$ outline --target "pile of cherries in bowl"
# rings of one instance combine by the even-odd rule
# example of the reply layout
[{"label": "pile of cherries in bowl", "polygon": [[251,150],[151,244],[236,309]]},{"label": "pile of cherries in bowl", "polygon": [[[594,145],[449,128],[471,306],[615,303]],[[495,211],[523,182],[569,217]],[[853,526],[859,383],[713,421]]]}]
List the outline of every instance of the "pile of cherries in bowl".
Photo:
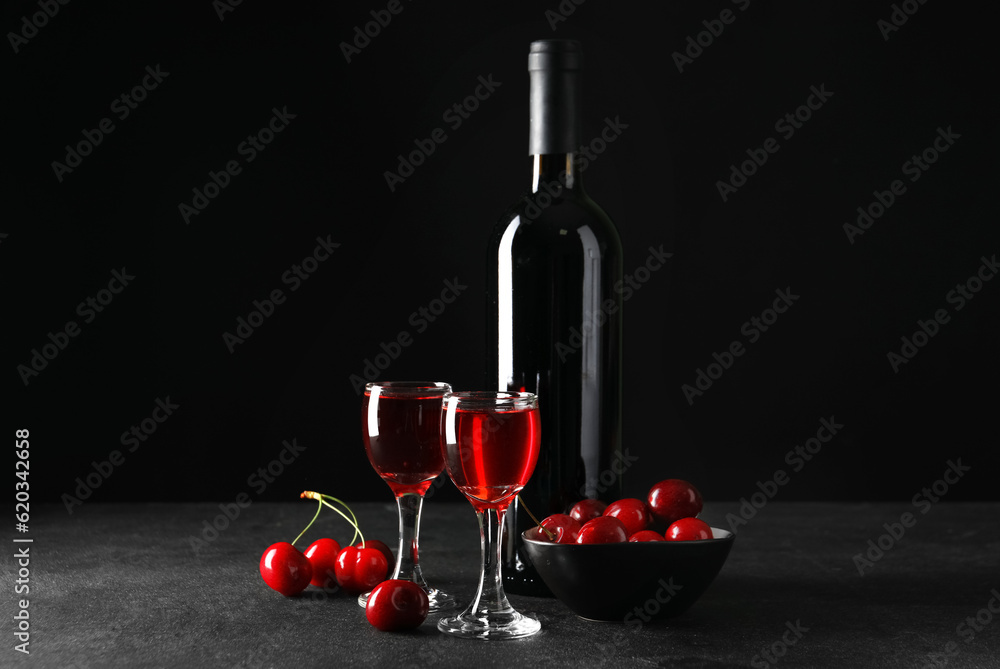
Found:
[{"label": "pile of cherries in bowl", "polygon": [[[608,504],[596,499],[585,499],[575,504],[567,514],[552,514],[540,522],[540,530],[531,533],[531,538],[538,541],[565,544],[586,544],[661,541],[685,541],[710,539],[714,536],[709,525],[696,517],[703,508],[702,495],[692,483],[680,479],[665,479],[652,486],[645,500],[626,498]],[[652,528],[658,524],[667,527],[662,534]]]},{"label": "pile of cherries in bowl", "polygon": [[694,604],[708,588],[720,571],[732,547],[735,535],[727,530],[710,527],[696,516],[702,511],[702,496],[691,483],[677,479],[667,479],[654,484],[645,500],[631,498],[618,500],[607,505],[597,500],[584,500],[573,506],[567,514],[555,514],[546,518],[537,526],[523,532],[524,547],[531,564],[549,590],[573,612],[584,619],[640,625],[682,614]]}]

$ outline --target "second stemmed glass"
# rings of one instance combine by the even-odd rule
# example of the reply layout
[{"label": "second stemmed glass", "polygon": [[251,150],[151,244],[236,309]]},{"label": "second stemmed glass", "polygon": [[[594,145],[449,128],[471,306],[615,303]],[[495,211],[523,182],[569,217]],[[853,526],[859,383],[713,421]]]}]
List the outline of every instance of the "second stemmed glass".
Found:
[{"label": "second stemmed glass", "polygon": [[516,611],[507,601],[501,577],[501,540],[506,510],[533,473],[540,448],[540,427],[537,398],[533,393],[491,392],[455,392],[445,396],[441,447],[449,477],[475,508],[480,525],[482,562],[478,592],[469,607],[460,614],[438,620],[438,630],[460,637],[482,639],[512,639],[533,635],[541,630],[539,621]]},{"label": "second stemmed glass", "polygon": [[[362,406],[362,433],[367,454],[373,467],[395,493],[399,514],[399,543],[395,570],[390,578],[408,580],[420,585],[428,594],[431,611],[445,610],[457,606],[453,596],[426,584],[419,563],[418,539],[420,518],[424,496],[432,481],[443,471],[444,465],[440,442],[442,399],[451,390],[449,384],[437,382],[385,382],[367,384]],[[366,606],[369,593],[360,595],[358,602],[362,606]]]}]

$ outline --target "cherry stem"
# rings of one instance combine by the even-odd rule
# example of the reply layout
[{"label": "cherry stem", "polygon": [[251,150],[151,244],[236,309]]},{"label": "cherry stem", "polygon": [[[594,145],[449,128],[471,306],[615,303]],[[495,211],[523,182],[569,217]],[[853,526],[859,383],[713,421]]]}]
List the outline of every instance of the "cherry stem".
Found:
[{"label": "cherry stem", "polygon": [[524,502],[520,495],[517,495],[516,497],[520,506],[523,507],[526,512],[539,528],[542,531],[553,541],[556,539],[556,535],[546,528],[541,525],[541,524]]},{"label": "cherry stem", "polygon": [[[321,505],[325,505],[340,515],[351,524],[355,531],[355,533],[348,544],[353,545],[355,539],[360,535],[362,540],[362,547],[364,547],[365,539],[361,532],[355,515],[348,505],[344,502],[332,496],[305,490],[299,497],[304,498],[315,499],[319,501]],[[329,499],[342,505],[352,515],[349,517],[336,507],[325,500]]]},{"label": "cherry stem", "polygon": [[365,541],[358,525],[339,509],[328,502],[324,499],[320,499],[321,503],[335,511],[351,523],[355,530],[355,534],[350,541],[349,544],[353,545],[355,539],[360,534],[363,548]]},{"label": "cherry stem", "polygon": [[318,504],[316,513],[312,519],[309,523],[299,534],[291,543],[292,547],[300,539],[313,524],[318,517],[322,509],[322,503]]}]

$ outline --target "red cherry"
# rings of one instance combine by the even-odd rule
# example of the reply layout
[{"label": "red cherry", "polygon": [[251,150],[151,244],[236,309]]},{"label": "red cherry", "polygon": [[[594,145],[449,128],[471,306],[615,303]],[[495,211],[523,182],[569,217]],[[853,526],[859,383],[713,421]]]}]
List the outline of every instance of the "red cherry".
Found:
[{"label": "red cherry", "polygon": [[336,579],[340,586],[350,593],[358,594],[369,590],[386,579],[387,563],[384,555],[376,549],[370,548],[357,548],[353,546],[349,546],[342,549],[335,560],[335,571]]},{"label": "red cherry", "polygon": [[429,600],[425,591],[419,586],[411,581],[395,579],[396,580],[386,580],[374,587],[368,598],[366,608],[366,616],[370,624],[383,631],[396,631],[414,629],[426,620],[429,610]]},{"label": "red cherry", "polygon": [[262,555],[259,566],[261,575],[265,582],[273,589],[286,596],[293,596],[304,590],[308,585],[312,576],[312,567],[310,561],[296,548],[287,542],[278,542],[268,547]]},{"label": "red cherry", "polygon": [[554,539],[550,539],[545,532],[538,532],[539,540],[551,543],[571,544],[576,542],[577,537],[581,528],[581,524],[574,518],[565,514],[552,514],[541,521],[541,526],[556,535]]},{"label": "red cherry", "polygon": [[366,540],[363,544],[359,543],[354,545],[357,548],[365,547],[377,550],[387,559],[387,572],[384,577],[387,578],[393,573],[395,566],[395,557],[387,544],[379,540]]},{"label": "red cherry", "polygon": [[600,500],[594,499],[586,499],[578,502],[571,508],[569,515],[580,523],[583,524],[594,518],[599,517],[607,507],[606,503]]},{"label": "red cherry", "polygon": [[599,516],[588,521],[582,526],[575,543],[582,544],[610,543],[627,542],[628,534],[624,525],[619,519],[606,516]]},{"label": "red cherry", "polygon": [[647,498],[648,507],[655,518],[669,525],[678,519],[697,516],[703,508],[702,496],[695,486],[689,482],[679,479],[666,479],[655,484],[649,491]]},{"label": "red cherry", "polygon": [[341,549],[337,541],[327,538],[322,538],[317,540],[306,549],[304,554],[312,566],[312,575],[311,584],[323,588],[329,588],[336,585],[335,566],[336,558]]},{"label": "red cherry", "polygon": [[628,540],[630,542],[641,542],[662,541],[666,541],[665,537],[652,530],[642,530],[631,535]]},{"label": "red cherry", "polygon": [[645,530],[649,526],[650,515],[643,501],[635,498],[627,498],[611,503],[605,510],[602,515],[617,518],[623,522],[629,535]]},{"label": "red cherry", "polygon": [[680,519],[670,525],[665,534],[665,539],[669,541],[679,541],[702,540],[713,538],[713,534],[709,525],[700,519],[687,517]]}]

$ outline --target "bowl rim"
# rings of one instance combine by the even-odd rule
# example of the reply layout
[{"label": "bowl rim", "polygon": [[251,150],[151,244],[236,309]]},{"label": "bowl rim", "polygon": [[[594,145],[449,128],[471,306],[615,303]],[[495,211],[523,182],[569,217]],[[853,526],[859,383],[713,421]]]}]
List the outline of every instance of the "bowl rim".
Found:
[{"label": "bowl rim", "polygon": [[522,540],[529,543],[544,546],[573,546],[583,548],[614,546],[623,544],[638,545],[654,545],[664,544],[670,546],[693,545],[707,545],[734,541],[736,535],[732,531],[710,526],[714,536],[710,539],[674,541],[622,542],[583,544],[560,544],[528,538],[526,533],[536,528],[529,528],[521,533]]}]

